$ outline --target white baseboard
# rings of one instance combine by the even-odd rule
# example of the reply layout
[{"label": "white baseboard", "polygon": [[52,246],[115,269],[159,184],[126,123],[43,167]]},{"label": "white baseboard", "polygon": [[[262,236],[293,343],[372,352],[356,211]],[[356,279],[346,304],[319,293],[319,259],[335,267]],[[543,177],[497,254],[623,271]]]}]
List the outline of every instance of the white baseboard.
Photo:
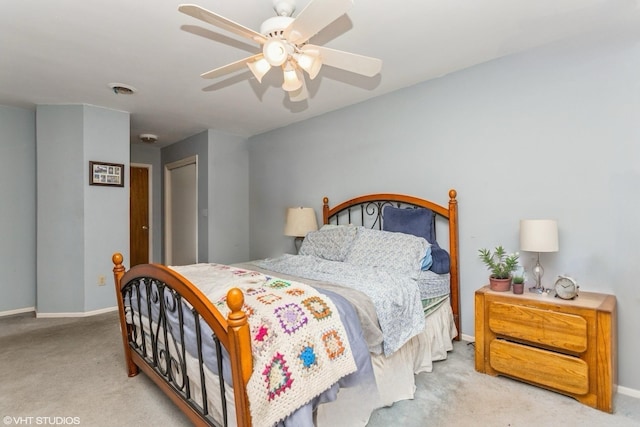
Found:
[{"label": "white baseboard", "polygon": [[48,313],[36,312],[36,318],[66,318],[87,317],[110,312],[115,311],[119,308],[116,306],[85,312],[61,313]]},{"label": "white baseboard", "polygon": [[468,335],[464,334],[461,334],[461,340],[469,342],[475,342],[475,337],[473,336]]},{"label": "white baseboard", "polygon": [[640,390],[632,389],[627,387],[619,386],[617,388],[617,392],[628,396],[640,399]]},{"label": "white baseboard", "polygon": [[0,312],[0,317],[10,316],[31,312],[35,312],[35,307],[27,307],[25,308],[17,309]]}]

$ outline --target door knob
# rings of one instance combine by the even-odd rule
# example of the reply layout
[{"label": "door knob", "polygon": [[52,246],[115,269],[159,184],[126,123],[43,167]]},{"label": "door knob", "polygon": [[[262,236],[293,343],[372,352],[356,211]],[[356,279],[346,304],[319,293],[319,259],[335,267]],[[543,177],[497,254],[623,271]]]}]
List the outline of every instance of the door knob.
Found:
[{"label": "door knob", "polygon": [[148,226],[142,226],[143,231],[144,230],[148,230]]}]

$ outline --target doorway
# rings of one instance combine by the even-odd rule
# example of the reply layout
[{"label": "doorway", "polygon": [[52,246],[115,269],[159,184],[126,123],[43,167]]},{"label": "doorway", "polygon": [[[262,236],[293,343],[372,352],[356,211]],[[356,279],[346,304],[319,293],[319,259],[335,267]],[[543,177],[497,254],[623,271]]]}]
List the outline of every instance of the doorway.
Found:
[{"label": "doorway", "polygon": [[198,237],[197,233],[198,225],[197,190],[198,186],[197,177],[197,156],[193,156],[165,165],[165,265],[184,265],[196,263],[198,258]]},{"label": "doorway", "polygon": [[151,165],[147,165],[131,164],[130,171],[130,267],[140,264],[145,264],[151,262],[150,253],[150,249],[152,246],[152,236],[150,224],[151,212],[151,181],[149,178],[151,175]]}]

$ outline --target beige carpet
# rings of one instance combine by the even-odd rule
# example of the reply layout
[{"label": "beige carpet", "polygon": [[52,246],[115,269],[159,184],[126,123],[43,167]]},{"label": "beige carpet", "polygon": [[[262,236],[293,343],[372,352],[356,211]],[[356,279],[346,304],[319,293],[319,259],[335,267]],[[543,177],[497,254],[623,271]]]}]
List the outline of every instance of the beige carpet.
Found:
[{"label": "beige carpet", "polygon": [[[134,378],[127,378],[125,371],[116,312],[86,318],[66,319],[36,319],[28,314],[0,319],[0,416],[4,425],[35,425],[37,421],[57,420],[53,417],[75,417],[81,426],[187,426],[189,422],[143,373]],[[640,426],[640,400],[621,395],[615,396],[616,412],[612,415],[582,405],[570,398],[511,380],[478,374],[473,367],[473,347],[464,342],[457,342],[448,360],[434,364],[434,373],[418,375],[415,400],[395,403],[392,407],[381,409],[372,415],[369,427],[405,426],[628,426]]]}]

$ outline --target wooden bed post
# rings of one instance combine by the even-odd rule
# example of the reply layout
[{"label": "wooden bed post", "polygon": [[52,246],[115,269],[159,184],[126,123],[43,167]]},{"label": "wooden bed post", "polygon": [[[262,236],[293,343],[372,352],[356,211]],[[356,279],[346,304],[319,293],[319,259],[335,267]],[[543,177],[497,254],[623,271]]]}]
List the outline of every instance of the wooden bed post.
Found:
[{"label": "wooden bed post", "polygon": [[132,360],[131,355],[131,350],[129,346],[129,341],[128,337],[129,333],[129,327],[124,316],[123,297],[121,291],[121,280],[125,272],[125,268],[123,264],[123,257],[121,253],[114,253],[112,257],[112,261],[114,265],[113,269],[117,302],[118,302],[121,331],[123,346],[127,368],[127,372],[129,377],[135,376],[139,373],[139,369]]},{"label": "wooden bed post", "polygon": [[454,320],[458,333],[455,339],[460,340],[461,333],[460,324],[460,319],[459,270],[459,260],[458,247],[459,243],[458,234],[458,228],[457,191],[452,188],[449,192],[449,230],[451,266],[450,277],[451,283],[450,287],[451,293],[451,303],[454,316]]},{"label": "wooden bed post", "polygon": [[232,364],[232,375],[234,385],[241,381],[245,387],[234,387],[234,392],[237,422],[238,427],[251,426],[251,414],[250,416],[248,397],[246,390],[246,386],[252,373],[253,367],[251,341],[250,331],[247,316],[242,310],[244,303],[244,296],[241,290],[237,288],[231,288],[227,294],[227,304],[231,310],[227,318],[229,343],[229,351],[236,354],[230,356],[231,360],[240,360],[240,364]]},{"label": "wooden bed post", "polygon": [[323,200],[323,224],[328,224],[329,212],[329,207],[328,205],[329,201],[328,197],[324,197]]}]

